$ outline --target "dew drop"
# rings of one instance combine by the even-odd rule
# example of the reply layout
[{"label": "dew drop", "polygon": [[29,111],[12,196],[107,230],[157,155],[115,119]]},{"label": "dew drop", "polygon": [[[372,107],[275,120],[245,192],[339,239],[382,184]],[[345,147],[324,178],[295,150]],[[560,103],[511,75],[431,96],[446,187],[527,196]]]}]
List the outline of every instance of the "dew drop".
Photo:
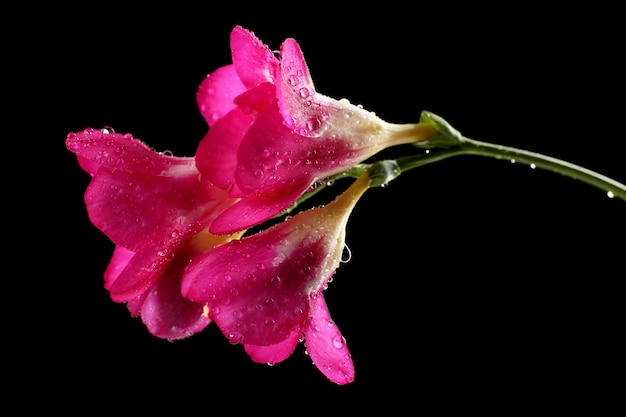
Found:
[{"label": "dew drop", "polygon": [[296,124],[296,122],[295,118],[291,117],[285,117],[284,120],[285,124],[290,128],[295,128]]},{"label": "dew drop", "polygon": [[332,343],[335,348],[339,349],[343,347],[345,343],[345,338],[344,340],[343,336],[338,335],[333,338]]},{"label": "dew drop", "polygon": [[607,191],[607,196],[612,199],[613,197],[614,199],[615,195],[612,191],[608,190],[610,191]]},{"label": "dew drop", "polygon": [[228,340],[231,344],[236,345],[242,342],[243,336],[238,332],[233,332],[228,334]]},{"label": "dew drop", "polygon": [[342,256],[340,262],[342,263],[346,263],[350,261],[352,257],[352,254],[350,249],[347,244],[345,244],[344,249],[343,253],[342,251]]},{"label": "dew drop", "polygon": [[321,122],[318,118],[314,118],[307,121],[307,128],[309,131],[313,131],[317,129],[321,126]]}]

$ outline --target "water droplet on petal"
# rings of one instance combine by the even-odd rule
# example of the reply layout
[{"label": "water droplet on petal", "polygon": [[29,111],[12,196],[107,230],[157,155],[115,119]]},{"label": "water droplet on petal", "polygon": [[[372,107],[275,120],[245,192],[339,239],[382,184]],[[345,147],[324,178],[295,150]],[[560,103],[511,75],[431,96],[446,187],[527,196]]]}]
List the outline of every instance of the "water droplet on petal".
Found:
[{"label": "water droplet on petal", "polygon": [[230,332],[228,336],[228,340],[231,344],[236,345],[242,342],[243,337],[240,333],[236,332]]},{"label": "water droplet on petal", "polygon": [[338,335],[334,337],[332,341],[334,347],[338,349],[342,348],[343,347],[345,343],[345,339],[342,336]]},{"label": "water droplet on petal", "polygon": [[306,126],[309,131],[313,131],[319,128],[321,125],[322,124],[320,120],[316,118],[308,120],[307,122],[307,126]]}]

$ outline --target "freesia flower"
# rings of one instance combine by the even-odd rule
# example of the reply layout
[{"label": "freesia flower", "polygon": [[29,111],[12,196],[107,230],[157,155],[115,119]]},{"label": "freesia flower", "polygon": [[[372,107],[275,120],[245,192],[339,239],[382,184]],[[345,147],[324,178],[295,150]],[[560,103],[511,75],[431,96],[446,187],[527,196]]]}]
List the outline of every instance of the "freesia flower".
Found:
[{"label": "freesia flower", "polygon": [[191,300],[200,303],[207,303],[209,316],[232,343],[244,345],[246,351],[254,361],[264,363],[277,363],[287,358],[293,351],[302,337],[307,351],[313,362],[324,375],[337,384],[346,384],[354,379],[353,363],[343,335],[332,320],[323,296],[323,291],[340,264],[344,248],[347,221],[357,201],[371,182],[366,172],[343,193],[329,204],[302,212],[258,233],[216,247],[194,258],[186,269],[182,283],[182,293]]},{"label": "freesia flower", "polygon": [[132,315],[141,317],[151,333],[159,337],[170,339],[182,338],[201,330],[209,323],[202,305],[183,298],[179,292],[183,267],[193,255],[241,235],[215,236],[206,231],[208,225],[218,212],[233,202],[224,191],[205,181],[196,168],[194,158],[172,156],[157,152],[130,135],[118,134],[109,129],[98,130],[89,128],[81,132],[68,134],[66,141],[67,148],[76,154],[81,167],[92,176],[84,198],[90,220],[116,244],[113,254],[104,276],[105,286],[115,302],[126,302]]},{"label": "freesia flower", "polygon": [[197,151],[197,165],[200,172],[219,187],[229,190],[230,197],[242,199],[219,215],[209,228],[214,233],[227,233],[248,228],[277,214],[293,203],[314,183],[341,172],[390,146],[425,140],[434,133],[433,126],[424,123],[408,124],[392,124],[380,119],[375,114],[345,100],[338,100],[322,95],[316,91],[301,49],[294,39],[285,39],[277,56],[251,32],[237,25],[231,33],[232,64],[222,67],[211,73],[201,83],[197,95],[198,105],[210,128]]}]

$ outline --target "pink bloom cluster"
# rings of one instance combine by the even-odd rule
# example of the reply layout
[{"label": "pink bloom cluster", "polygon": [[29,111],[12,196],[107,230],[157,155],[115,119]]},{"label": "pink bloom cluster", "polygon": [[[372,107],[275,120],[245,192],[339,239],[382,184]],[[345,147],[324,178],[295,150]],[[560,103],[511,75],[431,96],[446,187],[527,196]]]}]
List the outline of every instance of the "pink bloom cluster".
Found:
[{"label": "pink bloom cluster", "polygon": [[369,187],[370,180],[366,173],[336,199],[325,206],[304,211],[258,233],[244,236],[247,230],[275,216],[298,200],[313,184],[362,162],[388,146],[416,141],[419,124],[394,125],[344,100],[335,100],[316,92],[299,46],[292,38],[284,41],[277,55],[245,28],[235,26],[230,37],[233,63],[210,73],[199,86],[197,104],[209,127],[194,157],[177,157],[158,152],[128,134],[119,134],[110,129],[88,129],[67,135],[66,147],[76,155],[81,168],[93,177],[84,195],[89,218],[116,246],[103,278],[114,302],[126,303],[132,315],[141,318],[152,335],[173,341],[195,334],[214,321],[231,343],[242,344],[254,362],[277,363],[287,358],[302,339],[313,362],[324,375],[337,384],[346,384],[354,379],[354,367],[344,338],[331,318],[322,293],[341,261],[347,220],[361,194]]}]

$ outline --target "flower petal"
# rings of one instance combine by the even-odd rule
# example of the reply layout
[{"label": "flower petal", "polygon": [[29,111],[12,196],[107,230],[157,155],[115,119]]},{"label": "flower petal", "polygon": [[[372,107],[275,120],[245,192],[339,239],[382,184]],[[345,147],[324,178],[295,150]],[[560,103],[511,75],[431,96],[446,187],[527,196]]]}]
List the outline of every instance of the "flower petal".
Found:
[{"label": "flower petal", "polygon": [[237,74],[234,65],[231,64],[220,68],[207,75],[200,84],[198,91],[196,95],[196,100],[199,110],[209,126],[212,126],[214,123],[236,107],[234,100],[238,96],[248,90],[242,83]]},{"label": "flower petal", "polygon": [[277,86],[277,96],[279,101],[281,113],[288,127],[292,130],[304,136],[308,136],[321,127],[328,116],[328,109],[316,103],[316,92],[305,59],[299,46],[294,39],[286,39],[281,46],[281,56],[280,67],[274,75]]},{"label": "flower petal", "polygon": [[104,275],[105,288],[109,290],[111,286],[131,260],[135,253],[125,248],[120,246],[116,246],[111,259],[105,270]]},{"label": "flower petal", "polygon": [[233,233],[257,225],[283,211],[296,201],[308,188],[308,184],[301,184],[300,186],[285,190],[281,193],[248,195],[230,207],[221,212],[210,225],[210,233],[221,234]]},{"label": "flower petal", "polygon": [[305,184],[309,186],[315,181],[340,172],[352,165],[361,154],[359,149],[352,148],[351,143],[340,138],[307,138],[293,132],[285,125],[276,105],[269,108],[253,123],[242,141],[237,155],[238,163],[235,172],[235,178],[240,189],[245,193],[272,193],[285,188],[290,188],[297,184]]},{"label": "flower petal", "polygon": [[257,115],[261,113],[273,103],[276,99],[276,89],[273,83],[265,82],[248,90],[235,98],[235,102],[241,110],[248,114]]},{"label": "flower petal", "polygon": [[[104,273],[104,288],[110,291],[113,284],[128,265],[135,254],[135,252],[130,251],[120,246],[116,246],[111,259]],[[145,293],[142,293],[129,300],[127,303],[127,307],[132,317],[139,317],[145,298]]]},{"label": "flower petal", "polygon": [[178,247],[171,244],[169,247],[157,245],[156,242],[152,242],[146,245],[131,258],[128,263],[115,279],[108,286],[112,300],[118,302],[127,302],[147,291],[159,278],[166,270],[169,266]]},{"label": "flower petal", "polygon": [[169,340],[184,339],[204,329],[210,322],[204,303],[195,303],[181,296],[180,285],[182,277],[182,267],[174,266],[169,269],[150,289],[147,293],[140,313],[142,320],[152,335]]},{"label": "flower petal", "polygon": [[295,349],[302,335],[300,331],[294,331],[289,338],[286,339],[282,342],[272,345],[266,346],[244,345],[244,349],[254,362],[270,364],[275,364],[281,362],[289,357]]},{"label": "flower petal", "polygon": [[239,108],[235,108],[216,121],[200,143],[197,150],[195,160],[198,169],[206,179],[221,188],[230,190],[230,195],[236,197],[244,195],[239,189],[234,177],[235,169],[238,163],[237,152],[244,137],[260,112],[264,111],[274,99],[274,86],[265,82],[236,98]]},{"label": "flower petal", "polygon": [[210,315],[225,336],[233,343],[267,346],[280,343],[301,327],[308,314],[309,298],[324,289],[340,263],[345,241],[345,229],[348,218],[357,201],[369,186],[369,177],[365,173],[332,202],[327,205],[302,212],[258,233],[218,246],[193,258],[185,271],[181,286],[183,296],[197,302],[208,302],[210,309]]},{"label": "flower petal", "polygon": [[250,127],[242,141],[237,154],[238,165],[235,172],[235,176],[238,186],[243,192],[248,194],[264,192],[273,192],[282,187],[289,187],[296,183],[310,182],[311,172],[314,166],[306,162],[311,162],[310,158],[297,154],[297,150],[305,147],[302,137],[291,132],[284,124],[276,103],[265,110]]},{"label": "flower petal", "polygon": [[82,166],[87,164],[86,160],[91,161],[87,172],[94,175],[96,166],[131,173],[139,172],[143,175],[174,175],[180,168],[184,169],[193,167],[193,158],[169,156],[155,151],[144,143],[134,138],[129,134],[118,134],[109,129],[95,129],[89,128],[77,133],[69,133],[66,139],[66,147],[77,155]]},{"label": "flower petal", "polygon": [[246,87],[251,88],[268,81],[272,81],[272,75],[274,68],[278,66],[278,61],[270,49],[254,35],[254,33],[245,29],[240,26],[236,26],[231,32],[230,41],[233,63],[242,82]]},{"label": "flower petal", "polygon": [[[216,122],[211,128],[200,143],[197,149],[196,156],[196,165],[203,177],[217,186],[224,190],[231,189],[231,193],[237,193],[238,187],[235,182],[234,175],[235,168],[237,164],[237,151],[249,127],[254,121],[252,117],[244,113],[240,109],[235,109]],[[233,186],[237,188],[233,190]]]},{"label": "flower petal", "polygon": [[197,170],[192,165],[181,169],[177,176],[156,176],[101,169],[92,179],[85,194],[85,201],[90,219],[94,225],[102,231],[115,243],[132,251],[136,251],[148,242],[166,242],[170,240],[181,240],[196,233],[207,225],[211,218],[217,215],[221,209],[229,204],[226,192],[206,184],[200,184]]},{"label": "flower petal", "polygon": [[284,261],[286,256],[276,250],[276,244],[286,236],[280,228],[274,228],[271,233],[257,234],[219,246],[194,258],[187,268],[181,286],[183,295],[195,302],[208,302],[210,307],[210,316],[230,342],[264,346],[277,344],[292,336],[291,332],[301,329],[307,306],[305,288],[307,283],[302,274],[290,274],[289,269],[304,267]]},{"label": "flower petal", "polygon": [[346,384],[353,381],[355,376],[354,365],[344,337],[332,319],[328,310],[324,297],[321,293],[312,299],[309,319],[306,323],[304,331],[305,335],[305,347],[313,362],[322,373],[333,382],[342,385]]}]

